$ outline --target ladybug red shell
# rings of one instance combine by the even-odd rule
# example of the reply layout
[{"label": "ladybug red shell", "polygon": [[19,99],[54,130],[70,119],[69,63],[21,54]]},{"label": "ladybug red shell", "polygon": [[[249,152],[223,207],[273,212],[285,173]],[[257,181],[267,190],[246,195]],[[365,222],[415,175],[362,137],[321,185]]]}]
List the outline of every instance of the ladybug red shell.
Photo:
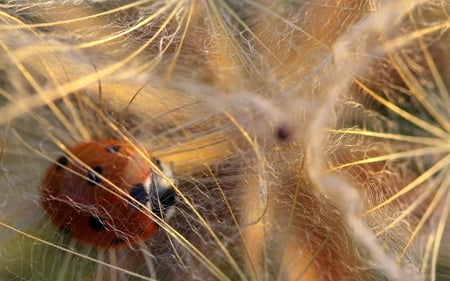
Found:
[{"label": "ladybug red shell", "polygon": [[[43,179],[41,192],[42,197],[41,204],[50,217],[54,224],[83,244],[104,248],[125,245],[134,245],[152,236],[157,229],[157,225],[152,219],[151,213],[162,217],[175,202],[175,194],[169,183],[153,169],[149,162],[150,156],[144,151],[144,155],[131,144],[120,140],[112,139],[102,139],[78,144],[69,149],[69,153],[58,158],[56,162],[49,167]],[[156,160],[156,164],[169,178],[171,173]],[[146,208],[136,202],[142,203]]]}]

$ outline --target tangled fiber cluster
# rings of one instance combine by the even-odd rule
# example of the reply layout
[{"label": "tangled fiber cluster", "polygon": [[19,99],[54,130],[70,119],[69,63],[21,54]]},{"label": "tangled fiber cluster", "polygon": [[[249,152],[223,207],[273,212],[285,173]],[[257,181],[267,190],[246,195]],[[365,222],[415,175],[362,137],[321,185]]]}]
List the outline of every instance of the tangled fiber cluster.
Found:
[{"label": "tangled fiber cluster", "polygon": [[[450,33],[450,2],[443,0],[274,0],[119,0],[10,0],[0,1],[0,280],[315,280],[325,281],[354,280],[448,280],[450,276],[450,137]],[[162,216],[132,196],[124,195],[120,184],[112,183],[101,192],[109,192],[139,212],[143,223],[155,223],[158,229],[149,237],[140,236],[117,247],[81,242],[58,225],[44,208],[51,198],[43,195],[43,179],[49,167],[61,168],[68,161],[74,165],[63,177],[69,184],[84,176],[91,183],[108,182],[103,170],[90,167],[71,150],[78,144],[110,138],[129,145],[176,194],[170,219]],[[74,214],[92,211],[94,229],[123,233],[124,226],[102,224],[97,212],[109,199],[98,205],[83,204],[72,197],[63,201]],[[102,213],[134,222],[128,212]],[[93,153],[85,157],[107,164],[104,154]],[[135,172],[117,170],[117,178],[122,180]]]}]

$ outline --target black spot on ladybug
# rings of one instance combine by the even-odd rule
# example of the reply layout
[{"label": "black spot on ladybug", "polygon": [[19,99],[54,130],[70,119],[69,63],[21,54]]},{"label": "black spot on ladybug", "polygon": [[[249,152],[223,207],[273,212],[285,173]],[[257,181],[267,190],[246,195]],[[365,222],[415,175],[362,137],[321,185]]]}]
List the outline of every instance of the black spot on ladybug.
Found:
[{"label": "black spot on ladybug", "polygon": [[175,204],[175,191],[170,188],[166,188],[162,189],[162,188],[158,190],[153,189],[153,191],[151,194],[151,200],[152,212],[153,212],[158,216],[162,218],[163,214],[165,214],[168,209]]},{"label": "black spot on ladybug", "polygon": [[119,152],[120,148],[120,145],[110,145],[106,147],[106,150],[110,153],[114,153],[114,154]]},{"label": "black spot on ladybug", "polygon": [[149,199],[148,200],[148,195],[143,184],[141,183],[137,183],[132,186],[132,188],[129,193],[131,197],[135,199],[137,201],[145,205]]},{"label": "black spot on ladybug", "polygon": [[69,161],[69,159],[64,155],[62,156],[57,159],[57,163],[56,168],[58,170],[62,168],[62,167],[67,165]]},{"label": "black spot on ladybug", "polygon": [[103,224],[103,219],[99,217],[94,216],[90,216],[88,220],[88,225],[94,230],[98,232],[99,232],[105,229],[104,222]]},{"label": "black spot on ladybug", "polygon": [[[90,185],[96,185],[102,182],[101,178],[99,177],[91,171],[90,170],[87,174],[87,179],[88,177],[87,183]],[[94,166],[96,167],[92,167],[92,170],[98,173],[98,174],[102,174],[103,170],[100,166]]]}]

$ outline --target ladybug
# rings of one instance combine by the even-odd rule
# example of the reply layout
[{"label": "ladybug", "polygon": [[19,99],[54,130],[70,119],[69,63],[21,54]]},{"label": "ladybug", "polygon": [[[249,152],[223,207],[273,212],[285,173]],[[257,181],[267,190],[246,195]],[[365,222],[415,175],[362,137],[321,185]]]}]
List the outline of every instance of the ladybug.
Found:
[{"label": "ladybug", "polygon": [[147,160],[152,158],[144,151],[138,151],[135,146],[127,142],[115,139],[101,139],[80,143],[70,148],[67,154],[61,156],[49,167],[42,181],[41,195],[41,204],[54,224],[82,244],[103,248],[116,247],[124,245],[135,245],[153,235],[157,229],[157,225],[152,218],[152,214],[166,219],[169,211],[175,202],[175,193],[171,186],[171,171],[158,160],[151,160],[167,176],[163,176],[152,168],[152,164]]}]

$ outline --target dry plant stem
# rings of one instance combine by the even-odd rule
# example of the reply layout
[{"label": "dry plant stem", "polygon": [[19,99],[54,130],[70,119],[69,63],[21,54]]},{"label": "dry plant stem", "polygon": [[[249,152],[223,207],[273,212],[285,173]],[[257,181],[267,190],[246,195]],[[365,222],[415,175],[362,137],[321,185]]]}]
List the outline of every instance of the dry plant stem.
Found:
[{"label": "dry plant stem", "polygon": [[[295,281],[437,280],[446,273],[449,208],[449,99],[446,87],[448,40],[442,40],[441,51],[433,49],[435,32],[444,34],[449,26],[446,1],[400,0],[396,1],[368,0],[269,1],[255,0],[116,1],[112,0],[67,1],[39,0],[35,1],[8,1],[0,5],[0,207],[0,251],[0,278],[72,280],[262,280]],[[151,154],[145,159],[157,158],[170,167],[176,179],[172,184],[177,194],[176,209],[172,220],[154,219],[159,226],[156,234],[140,244],[105,250],[80,245],[51,224],[39,204],[40,178],[48,165],[57,164],[57,159],[73,145],[100,137],[115,137]],[[133,203],[133,198],[116,188],[112,192]],[[85,170],[90,168],[75,156],[74,163]],[[398,102],[411,97],[418,103]],[[412,130],[405,133],[396,130],[404,128]]]}]

